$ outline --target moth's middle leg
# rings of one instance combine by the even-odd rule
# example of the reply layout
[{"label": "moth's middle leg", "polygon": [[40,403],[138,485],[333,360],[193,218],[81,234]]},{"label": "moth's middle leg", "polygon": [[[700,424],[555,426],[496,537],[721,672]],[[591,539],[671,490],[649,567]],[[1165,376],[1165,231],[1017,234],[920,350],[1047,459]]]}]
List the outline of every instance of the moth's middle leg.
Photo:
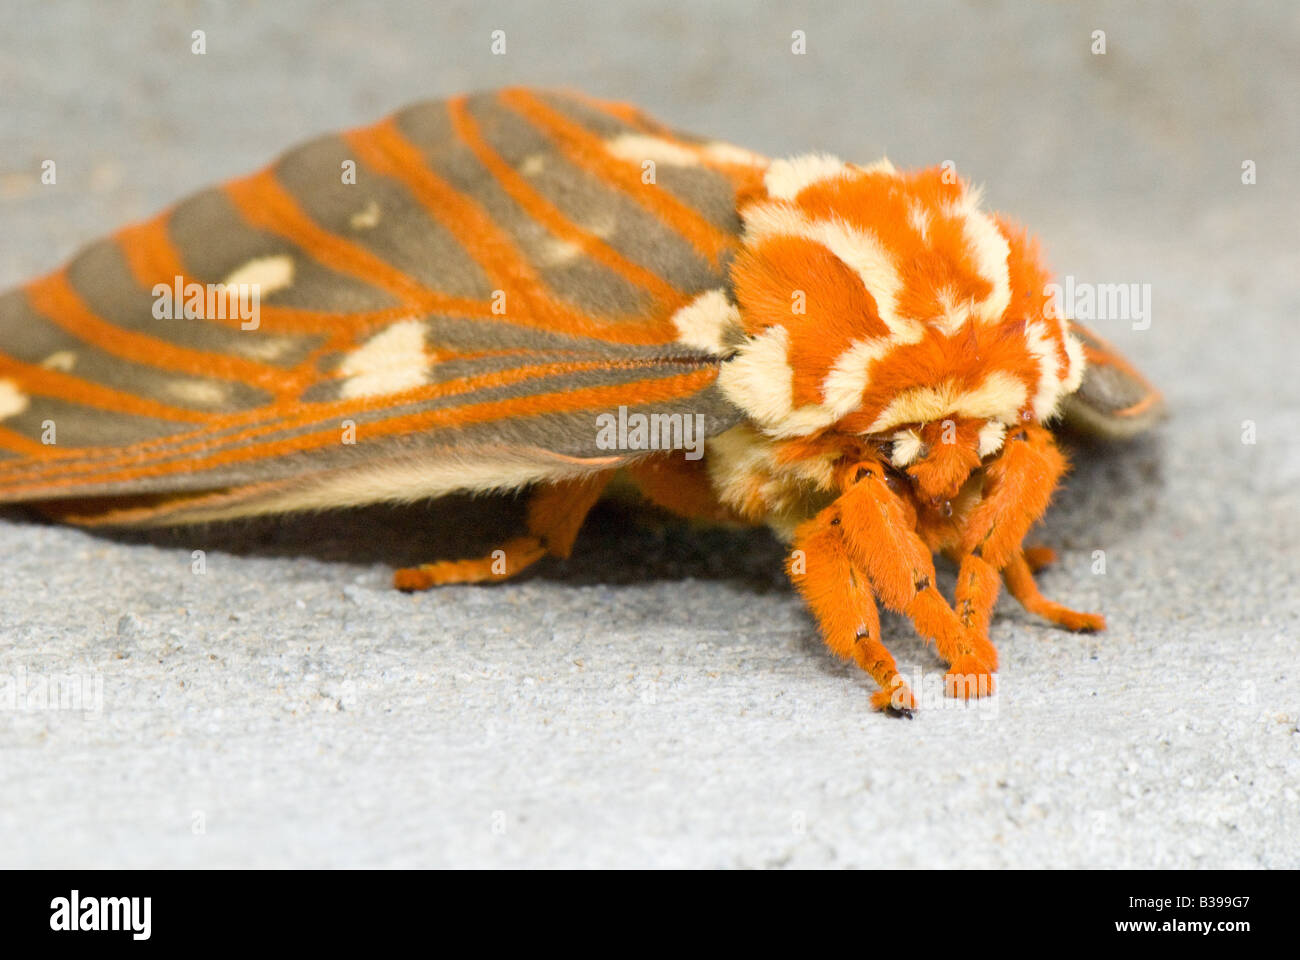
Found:
[{"label": "moth's middle leg", "polygon": [[1024,548],[1021,544],[1030,526],[1040,518],[1067,465],[1048,432],[1040,427],[1028,427],[1009,436],[999,457],[989,467],[990,487],[983,502],[974,511],[958,552],[962,555],[958,586],[960,607],[962,586],[977,581],[982,585],[969,595],[972,617],[983,623],[985,631],[997,596],[997,573],[1001,575],[1012,595],[1029,611],[1070,629],[1084,631],[1104,629],[1105,621],[1099,614],[1078,612],[1043,598],[1034,581],[1033,572],[1055,559],[1055,553],[1045,548]]},{"label": "moth's middle leg", "polygon": [[398,589],[413,591],[446,584],[500,581],[518,574],[548,554],[563,558],[570,554],[579,529],[611,478],[612,470],[577,479],[554,482],[539,487],[532,495],[527,508],[527,535],[510,540],[485,557],[462,560],[440,561],[395,571],[394,584]]}]

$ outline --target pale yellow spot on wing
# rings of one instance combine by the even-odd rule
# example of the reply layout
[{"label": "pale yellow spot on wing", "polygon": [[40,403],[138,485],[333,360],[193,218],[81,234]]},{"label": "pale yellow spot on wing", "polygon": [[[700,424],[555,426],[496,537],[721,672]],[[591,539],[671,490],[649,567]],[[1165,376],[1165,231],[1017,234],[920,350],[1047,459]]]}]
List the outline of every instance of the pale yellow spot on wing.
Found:
[{"label": "pale yellow spot on wing", "polygon": [[30,399],[26,394],[22,393],[12,380],[0,380],[0,419],[4,419],[20,413],[26,410],[30,404]]},{"label": "pale yellow spot on wing", "polygon": [[233,345],[233,349],[245,356],[262,361],[273,361],[277,359],[294,346],[294,340],[284,337],[243,337]]},{"label": "pale yellow spot on wing", "polygon": [[545,167],[546,157],[542,154],[531,154],[525,158],[519,169],[521,174],[528,176],[534,176],[541,173]]},{"label": "pale yellow spot on wing", "polygon": [[350,227],[355,230],[370,230],[379,224],[381,217],[381,210],[377,202],[371,200],[365,208],[352,214],[349,220]]},{"label": "pale yellow spot on wing", "polygon": [[338,368],[340,374],[347,378],[341,388],[341,397],[350,398],[398,393],[422,385],[432,361],[425,351],[425,323],[413,318],[394,323],[346,356]]},{"label": "pale yellow spot on wing", "polygon": [[617,225],[617,221],[614,213],[608,210],[604,210],[589,217],[582,225],[587,232],[602,239],[606,239],[612,235]]},{"label": "pale yellow spot on wing", "polygon": [[180,400],[197,406],[212,407],[219,407],[228,399],[228,390],[220,384],[206,381],[194,380],[178,380],[168,385],[168,391]]},{"label": "pale yellow spot on wing", "polygon": [[74,369],[76,362],[76,354],[69,350],[62,350],[51,354],[40,362],[42,367],[63,372],[69,372]]},{"label": "pale yellow spot on wing", "polygon": [[541,261],[547,265],[560,265],[572,262],[582,255],[582,248],[571,242],[559,239],[553,239],[545,244],[541,254]]},{"label": "pale yellow spot on wing", "polygon": [[223,281],[227,286],[236,285],[254,286],[258,289],[259,297],[265,298],[279,290],[289,288],[293,284],[295,270],[293,258],[285,253],[252,259],[233,271]]}]

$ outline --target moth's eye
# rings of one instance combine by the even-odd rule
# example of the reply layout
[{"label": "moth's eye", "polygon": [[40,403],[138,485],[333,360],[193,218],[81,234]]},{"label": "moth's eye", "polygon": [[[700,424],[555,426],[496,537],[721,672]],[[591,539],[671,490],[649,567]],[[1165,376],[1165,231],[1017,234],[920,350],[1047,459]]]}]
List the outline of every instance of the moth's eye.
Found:
[{"label": "moth's eye", "polygon": [[918,448],[913,462],[926,459],[930,452],[930,446],[923,442]]}]

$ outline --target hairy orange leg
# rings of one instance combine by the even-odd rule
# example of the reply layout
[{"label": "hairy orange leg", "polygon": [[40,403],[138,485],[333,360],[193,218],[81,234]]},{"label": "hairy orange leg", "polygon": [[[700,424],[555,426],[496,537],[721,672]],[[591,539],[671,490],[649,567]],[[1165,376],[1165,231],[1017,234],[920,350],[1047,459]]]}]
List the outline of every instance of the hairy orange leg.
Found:
[{"label": "hairy orange leg", "polygon": [[[1055,553],[1044,548],[1024,549],[1021,544],[1030,527],[1043,515],[1067,464],[1048,431],[1038,426],[1028,426],[1008,437],[1001,454],[987,467],[987,483],[984,497],[972,514],[961,539],[962,571],[984,568],[980,575],[987,580],[990,573],[1001,572],[1010,592],[1028,610],[1072,629],[1103,629],[1105,620],[1098,615],[1079,613],[1041,597],[1031,571],[1055,559]],[[988,615],[997,599],[996,580],[986,598]]]},{"label": "hairy orange leg", "polygon": [[[978,556],[970,554],[960,560],[955,597],[955,610],[964,627],[975,635],[987,640],[992,613],[996,603],[1000,587],[998,573],[988,563]],[[996,668],[996,652],[994,648],[992,665]]]},{"label": "hairy orange leg", "polygon": [[1057,553],[1051,548],[1043,546],[1030,546],[1024,548],[1022,552],[1031,573],[1036,573],[1050,566],[1057,561]]},{"label": "hairy orange leg", "polygon": [[978,554],[997,570],[1002,570],[1022,549],[1023,540],[1029,529],[1044,513],[1066,467],[1065,459],[1055,445],[1049,432],[1038,426],[1026,426],[1009,435],[1000,454],[986,466],[986,481],[983,497],[970,515],[960,541],[960,555]]},{"label": "hairy orange leg", "polygon": [[529,501],[527,521],[528,535],[510,540],[487,557],[462,560],[436,562],[397,570],[394,575],[394,585],[401,590],[421,590],[440,585],[504,580],[519,573],[548,554],[563,558],[569,555],[581,525],[608,483],[612,473],[605,472],[578,479],[555,482],[538,488]]},{"label": "hairy orange leg", "polygon": [[950,696],[980,696],[994,692],[992,673],[996,670],[996,652],[987,638],[967,629],[935,586],[935,569],[929,549],[915,530],[915,517],[889,487],[884,470],[877,462],[862,462],[850,468],[851,483],[835,504],[843,521],[844,538],[851,557],[865,571],[883,604],[908,616],[922,636],[934,642],[937,652],[951,666],[946,677],[946,691]]},{"label": "hairy orange leg", "polygon": [[841,533],[841,521],[837,510],[832,506],[797,528],[787,570],[791,579],[817,620],[826,646],[839,657],[853,660],[882,688],[872,695],[871,702],[874,708],[910,717],[916,705],[911,691],[897,671],[895,660],[881,641],[879,616],[866,576],[851,559]]},{"label": "hairy orange leg", "polygon": [[1026,557],[1022,555],[1014,558],[1001,573],[1010,592],[1026,610],[1047,620],[1074,631],[1087,632],[1105,629],[1105,619],[1101,614],[1076,611],[1058,603],[1046,599],[1040,592],[1034,580],[1031,567]]}]

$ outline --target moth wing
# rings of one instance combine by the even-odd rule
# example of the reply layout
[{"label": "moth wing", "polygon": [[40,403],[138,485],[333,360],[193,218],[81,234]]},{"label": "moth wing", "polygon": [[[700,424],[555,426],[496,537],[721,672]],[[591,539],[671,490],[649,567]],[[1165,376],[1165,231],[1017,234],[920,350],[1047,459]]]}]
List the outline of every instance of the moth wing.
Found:
[{"label": "moth wing", "polygon": [[156,218],[90,245],[63,269],[0,298],[0,502],[43,502],[48,511],[79,522],[171,522],[432,496],[463,490],[503,489],[619,465],[649,451],[608,448],[596,418],[618,412],[688,418],[710,436],[739,419],[714,385],[722,355],[724,270],[738,236],[735,194],[762,173],[757,158],[667,130],[634,110],[563,94],[509,90],[411,106],[375,126],[302,144],[261,173],[201,192]]},{"label": "moth wing", "polygon": [[1102,437],[1122,439],[1134,436],[1149,429],[1168,414],[1163,398],[1159,391],[1110,344],[1091,330],[1075,321],[1070,321],[1071,331],[1083,345],[1086,363],[1083,379],[1078,390],[1063,400],[1062,417],[1067,425],[1082,432]]}]

